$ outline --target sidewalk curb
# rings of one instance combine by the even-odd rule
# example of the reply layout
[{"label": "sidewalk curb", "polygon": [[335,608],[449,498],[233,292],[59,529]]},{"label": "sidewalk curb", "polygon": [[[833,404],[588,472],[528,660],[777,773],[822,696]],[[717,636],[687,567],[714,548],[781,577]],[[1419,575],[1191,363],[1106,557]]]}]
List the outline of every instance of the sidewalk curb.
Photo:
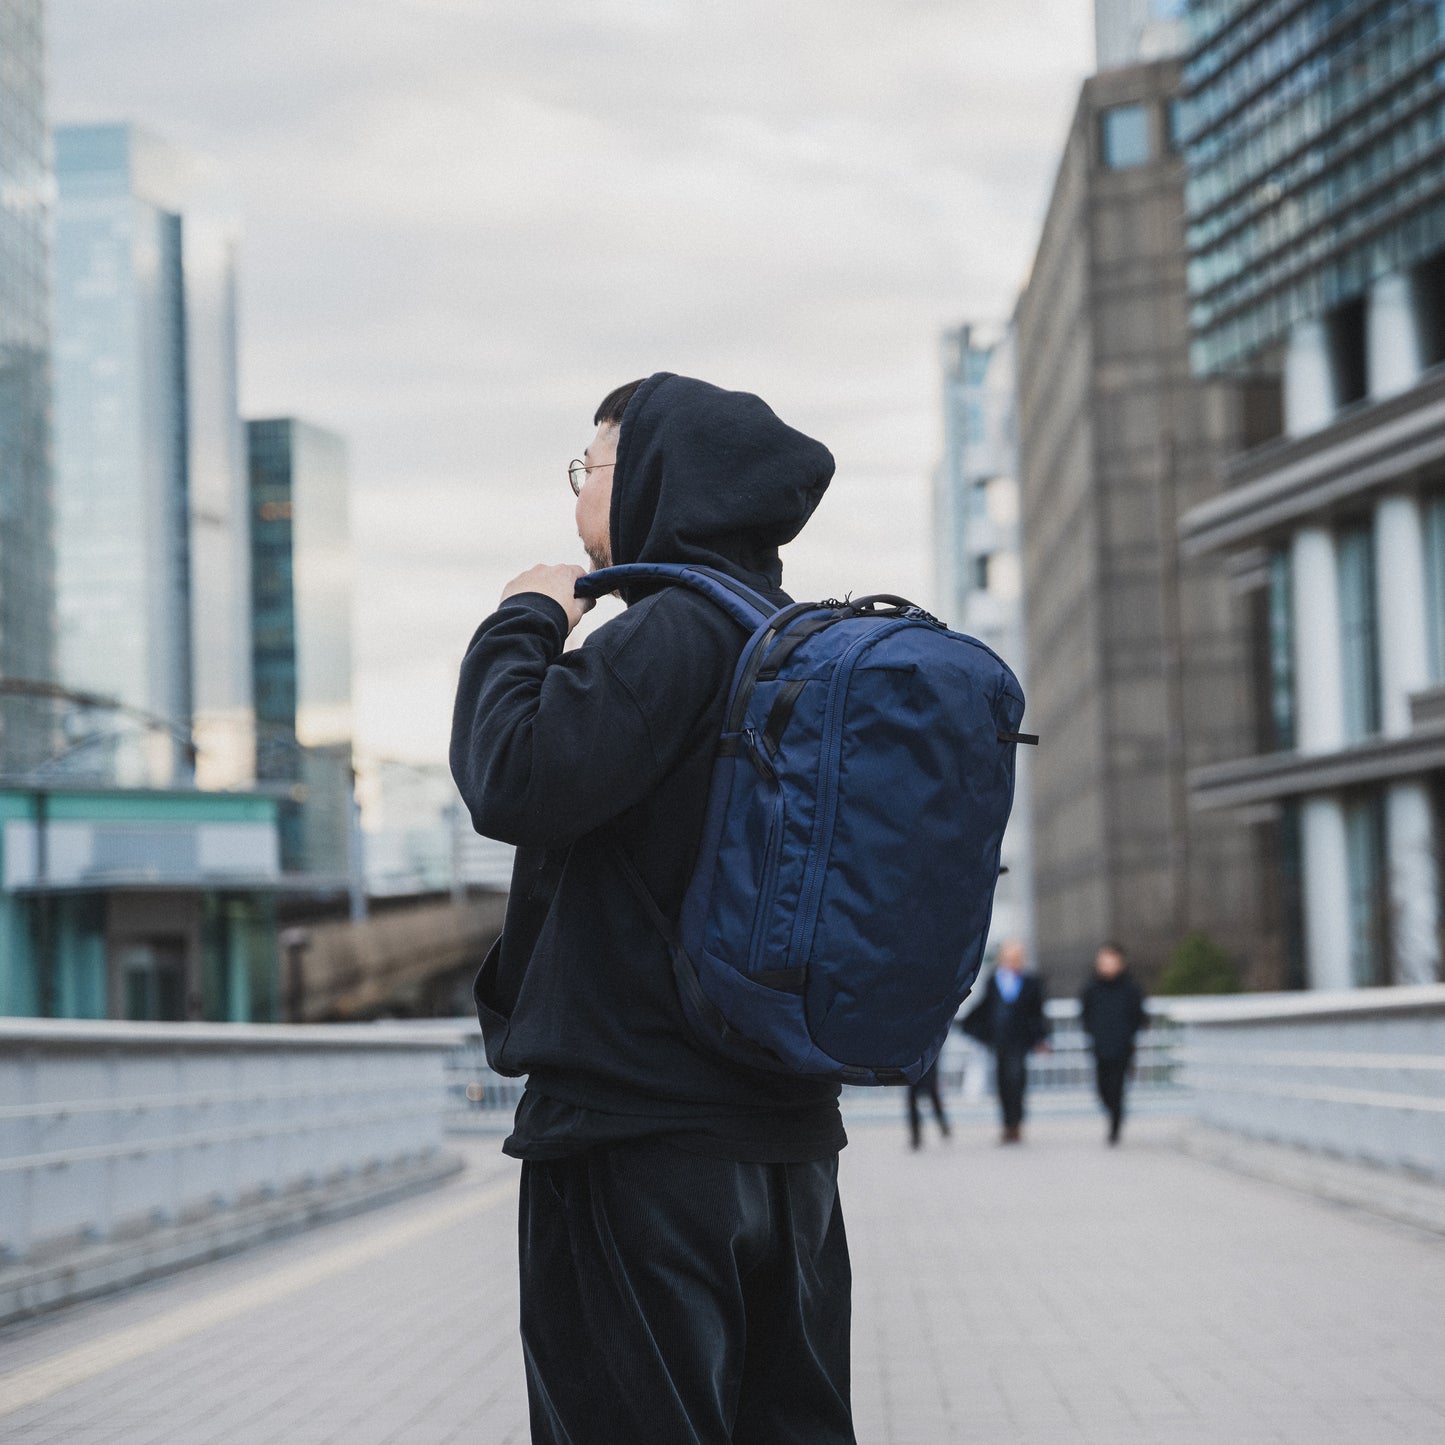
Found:
[{"label": "sidewalk curb", "polygon": [[0,1327],[74,1303],[239,1252],[257,1244],[299,1233],[313,1226],[343,1219],[437,1186],[464,1170],[464,1161],[452,1153],[441,1152],[398,1168],[358,1175],[323,1184],[300,1193],[219,1212],[200,1221],[161,1227],[121,1243],[97,1243],[40,1264],[21,1264],[0,1268]]},{"label": "sidewalk curb", "polygon": [[1193,1158],[1256,1179],[1306,1193],[1318,1199],[1380,1217],[1438,1236],[1445,1236],[1445,1185],[1400,1171],[1309,1152],[1288,1145],[1257,1140],[1190,1121],[1171,1140],[1172,1147]]}]

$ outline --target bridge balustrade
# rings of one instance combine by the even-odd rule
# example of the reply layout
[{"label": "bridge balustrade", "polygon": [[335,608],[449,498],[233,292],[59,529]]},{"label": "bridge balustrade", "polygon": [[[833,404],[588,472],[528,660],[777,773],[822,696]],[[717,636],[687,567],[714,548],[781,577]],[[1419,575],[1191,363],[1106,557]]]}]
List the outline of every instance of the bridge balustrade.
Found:
[{"label": "bridge balustrade", "polygon": [[1348,991],[1235,996],[1216,1000],[1177,1000],[1170,1011],[1186,1030],[1183,1076],[1192,1096],[1192,1110],[1201,1122],[1257,1139],[1419,1174],[1445,1182],[1445,984]]},{"label": "bridge balustrade", "polygon": [[292,1194],[333,1180],[423,1161],[441,1150],[445,1118],[445,1060],[460,1038],[456,1028],[401,1029],[385,1025],[308,1026],[171,1024],[0,1019],[0,1261],[55,1255],[76,1244],[127,1237],[161,1223],[182,1223],[230,1206]]}]

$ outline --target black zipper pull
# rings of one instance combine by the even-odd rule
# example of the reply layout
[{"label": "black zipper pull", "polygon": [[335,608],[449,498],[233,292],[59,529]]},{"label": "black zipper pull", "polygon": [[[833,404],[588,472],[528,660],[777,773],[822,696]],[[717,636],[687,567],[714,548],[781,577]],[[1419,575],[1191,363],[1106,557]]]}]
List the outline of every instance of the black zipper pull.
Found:
[{"label": "black zipper pull", "polygon": [[759,746],[754,727],[744,729],[743,735],[748,745],[748,754],[759,773],[765,780],[777,784],[777,774]]}]

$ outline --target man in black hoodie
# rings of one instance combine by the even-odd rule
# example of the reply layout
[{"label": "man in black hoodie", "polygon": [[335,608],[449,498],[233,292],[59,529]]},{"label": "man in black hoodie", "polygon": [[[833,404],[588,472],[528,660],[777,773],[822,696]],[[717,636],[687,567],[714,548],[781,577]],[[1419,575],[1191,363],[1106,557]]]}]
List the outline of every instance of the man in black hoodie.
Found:
[{"label": "man in black hoodie", "polygon": [[[462,665],[451,743],[452,771],[478,832],[519,846],[503,933],[474,987],[490,1065],[529,1078],[505,1151],[523,1160],[520,1209],[521,1324],[534,1441],[698,1443],[853,1442],[849,1397],[850,1268],[837,1187],[838,1150],[845,1144],[836,1086],[750,1070],[721,1057],[691,1035],[676,992],[667,948],[618,864],[625,852],[663,912],[676,919],[698,845],[728,685],[746,636],[710,601],[681,587],[628,586],[625,611],[568,652],[563,645],[589,605],[572,597],[578,566],[538,566],[516,578],[473,638]],[[780,547],[800,532],[833,476],[829,451],[781,422],[759,398],[661,372],[610,394],[593,417],[598,432],[572,475],[579,532],[594,567],[635,562],[701,563],[727,573],[782,605]]]},{"label": "man in black hoodie", "polygon": [[1134,1057],[1137,1035],[1148,1023],[1143,991],[1130,973],[1122,946],[1106,942],[1096,952],[1094,975],[1081,994],[1081,1022],[1095,1053],[1097,1093],[1109,1117],[1108,1143],[1117,1145],[1122,1127],[1126,1081]]}]

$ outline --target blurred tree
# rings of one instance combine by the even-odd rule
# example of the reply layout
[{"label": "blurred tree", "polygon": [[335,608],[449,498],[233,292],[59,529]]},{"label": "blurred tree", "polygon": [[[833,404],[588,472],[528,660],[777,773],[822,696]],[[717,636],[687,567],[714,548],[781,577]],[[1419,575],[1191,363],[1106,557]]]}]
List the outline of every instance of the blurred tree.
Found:
[{"label": "blurred tree", "polygon": [[1237,993],[1241,991],[1242,983],[1239,969],[1226,950],[1203,933],[1195,932],[1183,938],[1170,955],[1156,984],[1156,992],[1161,995],[1192,995]]}]

